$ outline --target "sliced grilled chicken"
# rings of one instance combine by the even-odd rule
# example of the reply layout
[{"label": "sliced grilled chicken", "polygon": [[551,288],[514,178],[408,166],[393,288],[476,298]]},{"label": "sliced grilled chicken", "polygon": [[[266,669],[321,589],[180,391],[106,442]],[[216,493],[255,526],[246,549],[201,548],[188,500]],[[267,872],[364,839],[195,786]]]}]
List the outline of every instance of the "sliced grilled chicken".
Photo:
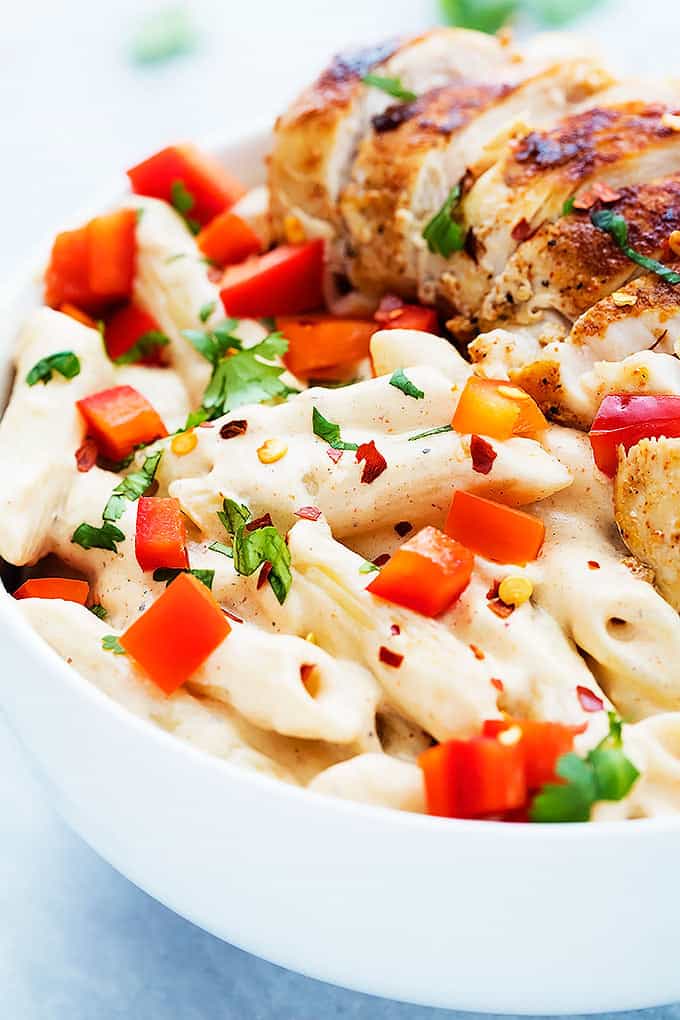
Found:
[{"label": "sliced grilled chicken", "polygon": [[653,568],[657,587],[674,608],[680,612],[680,526],[678,509],[680,505],[680,440],[665,438],[642,440],[625,454],[621,453],[614,488],[614,504],[616,521],[625,544],[635,556]]},{"label": "sliced grilled chicken", "polygon": [[[546,309],[556,311],[572,321],[604,297],[644,271],[626,256],[608,234],[593,225],[588,210],[576,210],[540,228],[535,235],[520,245],[496,280],[484,304],[480,318],[486,326],[502,322],[527,323],[538,321]],[[680,228],[680,171],[666,178],[645,184],[637,184],[611,193],[620,196],[617,200],[607,202],[607,207],[625,219],[629,229],[629,243],[644,256],[666,259],[668,252],[667,238],[673,230]],[[680,166],[680,147],[674,153],[675,166]],[[680,146],[680,134],[674,134]],[[585,199],[586,205],[594,195]]]},{"label": "sliced grilled chicken", "polygon": [[368,72],[399,79],[403,87],[418,94],[463,77],[478,81],[492,80],[500,81],[517,75],[524,61],[511,47],[505,46],[496,38],[465,30],[440,28],[410,40],[391,40],[377,46],[336,56],[332,63],[277,122],[269,172],[272,222],[275,238],[286,237],[287,216],[298,220],[308,235],[333,236],[339,225],[338,199],[347,179],[358,144],[369,127],[371,118],[382,113],[394,101],[384,92],[361,81]]},{"label": "sliced grilled chicken", "polygon": [[493,164],[512,136],[555,119],[610,80],[596,62],[580,59],[557,64],[517,84],[461,81],[426,93],[411,103],[391,107],[381,116],[373,119],[373,128],[364,139],[353,166],[351,180],[341,199],[341,209],[348,231],[348,273],[354,285],[368,291],[396,290],[406,296],[415,296],[424,287],[423,274],[435,282],[445,264],[441,258],[428,258],[422,231],[433,212],[441,207],[451,189],[465,177],[466,187]]}]

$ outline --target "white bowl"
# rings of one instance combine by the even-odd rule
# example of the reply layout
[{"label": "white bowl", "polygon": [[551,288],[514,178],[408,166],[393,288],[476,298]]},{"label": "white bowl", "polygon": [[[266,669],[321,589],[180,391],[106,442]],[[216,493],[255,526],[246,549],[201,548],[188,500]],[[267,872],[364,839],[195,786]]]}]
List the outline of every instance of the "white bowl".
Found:
[{"label": "white bowl", "polygon": [[[191,748],[127,713],[65,665],[26,625],[11,598],[0,593],[0,699],[12,725],[68,823],[114,867],[154,897],[208,931],[259,956],[308,975],[370,993],[431,1005],[471,1010],[546,1014],[640,1008],[680,999],[678,920],[680,916],[680,821],[674,819],[620,823],[537,826],[440,820],[324,798],[239,769]],[[9,380],[11,348],[18,322],[36,297],[34,274],[28,271],[10,292],[1,316],[0,379]],[[251,183],[260,177],[266,134],[215,147],[226,164]]]}]

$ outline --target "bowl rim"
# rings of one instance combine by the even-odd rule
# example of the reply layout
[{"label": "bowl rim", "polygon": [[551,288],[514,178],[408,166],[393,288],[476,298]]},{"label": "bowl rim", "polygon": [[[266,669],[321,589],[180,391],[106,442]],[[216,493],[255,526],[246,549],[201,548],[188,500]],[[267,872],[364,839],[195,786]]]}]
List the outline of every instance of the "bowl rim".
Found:
[{"label": "bowl rim", "polygon": [[[220,772],[226,779],[278,794],[284,802],[306,803],[317,813],[322,810],[339,818],[350,816],[368,823],[374,821],[390,828],[396,835],[403,830],[421,831],[435,836],[444,831],[459,838],[476,838],[486,831],[489,839],[523,843],[541,838],[551,843],[586,838],[590,841],[624,836],[630,841],[661,833],[677,836],[680,832],[680,815],[663,815],[650,818],[543,824],[511,824],[499,821],[445,818],[336,797],[291,784],[251,769],[242,767],[178,738],[129,710],[99,689],[61,658],[22,616],[11,595],[0,581],[0,630],[28,655],[36,657],[79,697],[90,699],[97,710],[112,715],[120,725],[135,729],[157,744],[159,753],[189,756],[194,767]],[[41,269],[53,238],[51,234],[33,247],[33,253],[22,260],[0,289],[0,309],[9,309],[20,303],[20,296]],[[227,133],[213,133],[199,140],[197,144],[221,159],[226,150],[264,143],[271,137],[272,122],[262,117],[244,127],[240,125]],[[88,217],[116,202],[125,193],[111,176],[110,184],[97,190],[89,200],[67,217],[69,221]],[[11,343],[6,352],[0,347],[0,363],[11,360]],[[9,331],[14,335],[16,323],[11,323]],[[2,705],[2,689],[0,685],[0,709]]]}]

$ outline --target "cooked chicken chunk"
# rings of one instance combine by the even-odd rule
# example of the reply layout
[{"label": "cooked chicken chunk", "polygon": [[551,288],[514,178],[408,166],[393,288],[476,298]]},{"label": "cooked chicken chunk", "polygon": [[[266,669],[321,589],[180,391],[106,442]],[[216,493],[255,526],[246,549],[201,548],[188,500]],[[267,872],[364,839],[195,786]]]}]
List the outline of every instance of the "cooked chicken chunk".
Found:
[{"label": "cooked chicken chunk", "polygon": [[662,594],[676,610],[680,611],[680,439],[661,438],[642,440],[625,454],[621,451],[614,489],[614,501],[616,521],[625,544],[634,555],[654,569],[656,584]]}]

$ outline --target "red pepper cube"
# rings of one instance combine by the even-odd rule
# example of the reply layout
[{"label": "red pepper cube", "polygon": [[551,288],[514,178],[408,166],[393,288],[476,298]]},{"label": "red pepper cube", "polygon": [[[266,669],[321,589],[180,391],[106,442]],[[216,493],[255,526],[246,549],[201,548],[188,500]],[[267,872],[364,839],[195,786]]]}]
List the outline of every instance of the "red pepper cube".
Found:
[{"label": "red pepper cube", "polygon": [[598,468],[611,478],[616,474],[618,462],[618,449],[620,445],[627,451],[642,439],[662,436],[670,438],[680,437],[680,395],[609,394],[602,402],[592,425],[589,436],[595,462]]},{"label": "red pepper cube", "polygon": [[127,171],[133,191],[138,194],[157,198],[172,203],[174,186],[179,184],[192,200],[192,204],[186,211],[187,216],[203,226],[232,205],[245,194],[246,189],[214,158],[197,150],[193,145],[168,146]]},{"label": "red pepper cube", "polygon": [[239,265],[228,268],[224,274],[220,293],[226,313],[231,316],[256,318],[283,315],[293,315],[315,309],[323,305],[322,283],[324,243],[320,238],[301,245],[282,245],[260,256],[254,256]]},{"label": "red pepper cube", "polygon": [[136,390],[129,386],[118,386],[92,395],[76,402],[85,419],[88,433],[96,442],[99,449],[104,456],[113,461],[124,460],[139,444],[147,444],[168,434],[164,424],[153,406]]},{"label": "red pepper cube", "polygon": [[83,580],[51,577],[49,578],[32,578],[23,583],[14,593],[14,598],[19,599],[30,598],[59,599],[85,605],[89,594],[89,583]]},{"label": "red pepper cube", "polygon": [[496,739],[482,736],[466,740],[449,740],[424,752],[418,760],[423,772],[428,813],[443,817],[480,818],[504,814],[522,807],[528,798],[523,753],[518,743],[505,745]]},{"label": "red pepper cube", "polygon": [[445,526],[445,532],[478,554],[496,562],[523,565],[537,558],[545,538],[545,526],[542,520],[527,513],[459,489],[455,493]]},{"label": "red pepper cube", "polygon": [[88,249],[88,278],[91,291],[105,301],[110,302],[128,298],[132,292],[135,268],[136,248],[136,212],[132,209],[124,209],[116,212],[97,217],[90,221],[87,227]]},{"label": "red pepper cube", "polygon": [[483,736],[494,737],[517,726],[522,733],[520,746],[524,755],[527,785],[530,790],[539,790],[544,784],[559,781],[555,771],[558,760],[563,755],[573,751],[574,737],[585,730],[585,725],[578,726],[549,721],[502,719],[486,720],[483,729]]},{"label": "red pepper cube", "polygon": [[225,266],[241,262],[249,256],[261,252],[262,244],[259,237],[245,220],[229,210],[225,210],[200,231],[196,239],[199,247],[205,256],[217,265]]},{"label": "red pepper cube", "polygon": [[[114,312],[105,324],[104,337],[108,354],[111,360],[115,360],[125,354],[146,334],[153,332],[161,332],[159,325],[153,317],[133,303],[129,303]],[[160,364],[162,347],[158,346],[140,360],[145,364]]]},{"label": "red pepper cube", "polygon": [[447,610],[466,588],[470,580],[475,559],[468,549],[436,528],[427,526],[400,547],[369,585],[368,590],[373,594],[431,617],[437,616]]},{"label": "red pepper cube", "polygon": [[184,519],[178,500],[173,498],[141,497],[138,502],[136,524],[135,549],[136,558],[142,570],[149,571],[159,568],[172,568],[185,569],[189,567],[186,546],[186,528]]},{"label": "red pepper cube", "polygon": [[137,619],[120,638],[120,644],[148,674],[153,681],[167,694],[173,693],[194,673],[230,633],[230,625],[212,594],[203,584],[190,574],[181,573],[166,589],[144,614]]},{"label": "red pepper cube", "polygon": [[438,318],[434,309],[419,305],[397,303],[398,299],[384,300],[374,317],[376,322],[380,324],[380,329],[405,329],[421,331],[433,334],[437,334],[439,330]]},{"label": "red pepper cube", "polygon": [[89,247],[87,226],[74,230],[66,231],[57,235],[53,244],[49,263],[45,275],[45,303],[51,307],[58,308],[65,303],[86,311],[97,311],[101,305],[101,299],[92,291],[89,281],[89,266],[88,257]]}]

